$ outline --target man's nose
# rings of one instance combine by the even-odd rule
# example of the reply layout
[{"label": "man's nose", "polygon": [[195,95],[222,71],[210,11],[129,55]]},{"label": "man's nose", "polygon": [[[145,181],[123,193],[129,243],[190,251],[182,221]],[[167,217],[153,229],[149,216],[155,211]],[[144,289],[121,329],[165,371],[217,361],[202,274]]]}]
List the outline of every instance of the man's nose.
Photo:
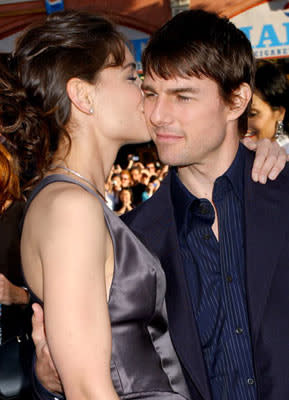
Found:
[{"label": "man's nose", "polygon": [[169,104],[169,100],[163,99],[159,97],[159,98],[156,99],[151,108],[150,117],[150,122],[155,126],[164,126],[169,125],[172,121],[172,115]]}]

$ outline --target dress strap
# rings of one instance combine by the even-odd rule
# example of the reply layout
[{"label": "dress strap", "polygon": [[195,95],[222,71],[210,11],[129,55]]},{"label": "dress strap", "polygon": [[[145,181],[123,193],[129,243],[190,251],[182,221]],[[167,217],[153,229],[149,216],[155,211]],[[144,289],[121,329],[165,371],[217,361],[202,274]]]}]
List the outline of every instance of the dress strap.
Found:
[{"label": "dress strap", "polygon": [[87,185],[72,178],[63,174],[53,174],[45,177],[34,187],[29,196],[24,209],[23,215],[20,226],[21,232],[22,230],[25,216],[31,203],[36,196],[37,196],[40,191],[50,184],[56,182],[66,182],[71,183],[77,185],[81,187],[85,190],[90,193],[97,198],[105,205],[104,201],[98,193],[97,193]]}]

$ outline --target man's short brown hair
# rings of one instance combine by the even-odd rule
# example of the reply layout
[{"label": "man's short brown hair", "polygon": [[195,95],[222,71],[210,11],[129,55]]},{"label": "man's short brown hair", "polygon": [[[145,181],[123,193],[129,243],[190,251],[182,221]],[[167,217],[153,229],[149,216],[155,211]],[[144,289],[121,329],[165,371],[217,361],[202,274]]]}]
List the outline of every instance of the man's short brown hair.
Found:
[{"label": "man's short brown hair", "polygon": [[[218,85],[222,98],[227,103],[231,101],[233,92],[243,83],[247,83],[252,89],[254,83],[255,63],[251,45],[245,34],[226,18],[220,17],[216,14],[197,9],[182,12],[169,21],[152,36],[143,54],[143,72],[150,75],[153,73],[162,78],[169,79],[176,77],[186,77],[195,76],[199,78],[205,76],[215,81]],[[239,119],[239,133],[245,133],[247,128],[248,107]]]}]

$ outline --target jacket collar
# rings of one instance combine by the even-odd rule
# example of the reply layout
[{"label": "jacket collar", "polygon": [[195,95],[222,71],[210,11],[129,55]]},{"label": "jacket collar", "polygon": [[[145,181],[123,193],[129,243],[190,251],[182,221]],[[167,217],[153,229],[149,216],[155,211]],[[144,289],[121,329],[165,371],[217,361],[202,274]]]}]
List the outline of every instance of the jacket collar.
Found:
[{"label": "jacket collar", "polygon": [[287,234],[289,225],[288,196],[289,170],[287,165],[276,181],[269,181],[264,185],[258,183],[254,183],[251,179],[251,172],[253,160],[253,155],[247,151],[245,171],[245,182],[244,186],[245,204],[245,220],[246,278],[248,308],[253,347],[256,342],[269,293],[279,257],[281,251]]}]

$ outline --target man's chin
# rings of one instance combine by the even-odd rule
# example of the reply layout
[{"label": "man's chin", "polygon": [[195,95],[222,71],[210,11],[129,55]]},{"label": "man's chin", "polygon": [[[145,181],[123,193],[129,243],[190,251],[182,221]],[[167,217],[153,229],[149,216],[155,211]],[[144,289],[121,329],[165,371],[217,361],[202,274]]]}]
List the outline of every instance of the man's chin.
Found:
[{"label": "man's chin", "polygon": [[184,163],[184,161],[176,158],[176,157],[165,155],[160,155],[159,153],[159,159],[163,165],[168,165],[171,167],[183,167],[187,166],[187,163]]}]

